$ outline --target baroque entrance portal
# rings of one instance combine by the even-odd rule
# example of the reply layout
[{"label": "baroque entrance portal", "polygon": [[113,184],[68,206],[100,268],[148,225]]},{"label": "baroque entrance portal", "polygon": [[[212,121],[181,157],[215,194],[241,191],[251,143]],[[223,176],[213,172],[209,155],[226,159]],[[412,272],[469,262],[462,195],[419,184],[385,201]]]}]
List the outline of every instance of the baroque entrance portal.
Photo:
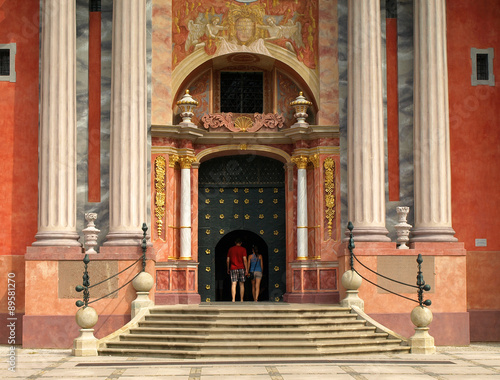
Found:
[{"label": "baroque entrance portal", "polygon": [[[256,244],[264,256],[264,275],[261,300],[277,302],[282,301],[285,290],[286,278],[285,197],[284,180],[285,176],[283,163],[266,157],[251,155],[240,155],[236,156],[220,157],[201,163],[199,170],[199,217],[198,248],[199,266],[198,287],[202,302],[226,301],[229,275],[223,275],[226,271],[225,254],[239,234],[249,255],[252,244]],[[245,293],[251,294],[249,287]]]}]

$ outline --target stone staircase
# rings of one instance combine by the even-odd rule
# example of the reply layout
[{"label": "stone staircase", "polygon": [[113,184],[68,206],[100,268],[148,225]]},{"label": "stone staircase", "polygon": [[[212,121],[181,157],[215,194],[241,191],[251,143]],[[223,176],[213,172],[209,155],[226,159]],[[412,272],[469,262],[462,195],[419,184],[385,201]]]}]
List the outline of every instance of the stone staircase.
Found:
[{"label": "stone staircase", "polygon": [[241,304],[224,303],[193,305],[160,306],[151,308],[143,317],[124,326],[119,333],[100,341],[99,355],[140,356],[190,359],[215,358],[245,358],[250,359],[299,357],[306,358],[314,358],[341,355],[382,353],[407,353],[410,349],[400,337],[392,336],[390,330],[385,331],[368,323],[348,308],[330,305],[319,305],[260,303],[256,304],[248,302]]}]

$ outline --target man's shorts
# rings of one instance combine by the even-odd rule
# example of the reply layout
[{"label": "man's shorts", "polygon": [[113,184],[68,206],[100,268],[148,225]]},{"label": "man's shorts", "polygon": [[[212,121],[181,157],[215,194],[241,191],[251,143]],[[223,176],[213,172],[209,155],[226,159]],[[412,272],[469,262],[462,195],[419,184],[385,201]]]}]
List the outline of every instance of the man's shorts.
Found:
[{"label": "man's shorts", "polygon": [[232,270],[230,271],[231,281],[233,282],[237,282],[237,281],[241,282],[245,282],[245,270],[243,269],[235,269],[237,270]]}]

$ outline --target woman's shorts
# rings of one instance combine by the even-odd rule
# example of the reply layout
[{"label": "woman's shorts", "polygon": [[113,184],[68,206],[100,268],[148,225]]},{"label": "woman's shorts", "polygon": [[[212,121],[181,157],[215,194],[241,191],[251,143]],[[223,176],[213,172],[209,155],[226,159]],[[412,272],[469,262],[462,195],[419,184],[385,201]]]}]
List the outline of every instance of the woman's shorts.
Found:
[{"label": "woman's shorts", "polygon": [[262,272],[258,271],[253,272],[254,274],[254,278],[262,278]]}]

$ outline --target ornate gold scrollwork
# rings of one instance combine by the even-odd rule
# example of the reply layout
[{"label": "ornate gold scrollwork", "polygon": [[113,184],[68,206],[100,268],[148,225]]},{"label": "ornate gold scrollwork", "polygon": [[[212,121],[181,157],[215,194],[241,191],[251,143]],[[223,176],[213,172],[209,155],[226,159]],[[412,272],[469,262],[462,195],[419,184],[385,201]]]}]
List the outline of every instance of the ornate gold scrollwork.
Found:
[{"label": "ornate gold scrollwork", "polygon": [[179,162],[181,169],[190,169],[192,165],[192,163],[196,161],[196,158],[192,156],[183,156],[179,158]]},{"label": "ornate gold scrollwork", "polygon": [[175,154],[171,154],[170,156],[169,154],[169,167],[174,168],[175,168],[175,166],[179,161],[179,156]]},{"label": "ornate gold scrollwork", "polygon": [[325,207],[326,205],[325,215],[328,222],[328,234],[330,238],[332,236],[333,222],[335,215],[335,161],[330,157],[325,159],[324,164],[325,174],[324,172],[325,194]]},{"label": "ornate gold scrollwork", "polygon": [[310,156],[309,157],[309,161],[315,169],[319,167],[320,159],[318,154],[314,154]]},{"label": "ornate gold scrollwork", "polygon": [[158,156],[155,160],[155,189],[156,193],[155,196],[155,214],[156,218],[157,230],[158,237],[160,237],[162,233],[163,227],[163,218],[165,214],[165,187],[166,165],[166,159],[162,156]]},{"label": "ornate gold scrollwork", "polygon": [[241,116],[237,118],[234,123],[234,126],[240,130],[240,131],[245,132],[254,125],[252,119],[246,116]]}]

